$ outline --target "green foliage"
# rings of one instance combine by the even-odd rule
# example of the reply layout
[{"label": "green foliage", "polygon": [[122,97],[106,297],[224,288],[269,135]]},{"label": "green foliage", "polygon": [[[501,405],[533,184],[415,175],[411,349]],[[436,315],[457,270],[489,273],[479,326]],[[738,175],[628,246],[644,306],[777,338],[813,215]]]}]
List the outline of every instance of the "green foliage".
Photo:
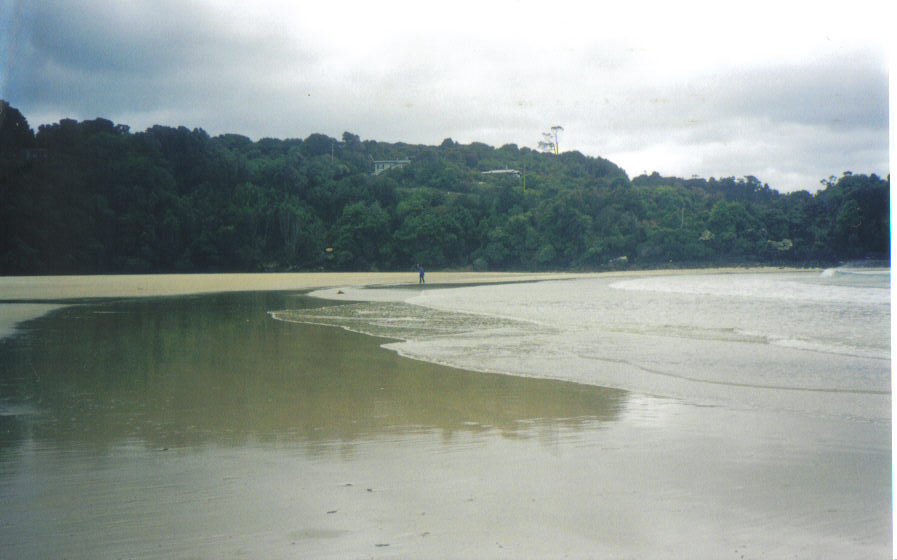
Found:
[{"label": "green foliage", "polygon": [[345,206],[337,223],[334,246],[337,267],[341,269],[353,269],[376,270],[388,255],[389,230],[390,216],[377,202],[369,203],[359,201]]},{"label": "green foliage", "polygon": [[[613,162],[572,151],[544,153],[510,144],[497,149],[482,143],[464,145],[447,138],[438,146],[380,143],[346,132],[339,140],[315,133],[304,139],[252,139],[231,133],[211,138],[204,130],[155,126],[139,133],[104,119],[79,122],[68,119],[32,130],[19,111],[0,100],[0,274],[110,272],[300,270],[412,270],[417,262],[429,269],[465,267],[508,270],[589,269],[752,262],[804,264],[870,257],[887,258],[890,246],[889,179],[850,173],[826,179],[820,192],[779,193],[755,178],[685,179],[650,174],[631,179]],[[373,160],[408,159],[411,164],[373,175]]]}]

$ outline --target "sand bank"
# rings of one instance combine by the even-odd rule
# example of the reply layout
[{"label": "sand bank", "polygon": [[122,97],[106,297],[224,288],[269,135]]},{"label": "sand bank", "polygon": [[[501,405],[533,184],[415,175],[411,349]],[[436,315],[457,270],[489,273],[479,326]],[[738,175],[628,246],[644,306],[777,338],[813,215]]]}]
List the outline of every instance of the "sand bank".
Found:
[{"label": "sand bank", "polygon": [[[89,298],[161,296],[243,291],[300,290],[342,286],[391,285],[417,285],[417,276],[415,272],[354,273],[240,273],[206,274],[110,275],[0,277],[0,302],[48,300],[52,301]],[[553,272],[531,273],[496,272],[428,272],[426,277],[429,284],[501,283],[565,279],[612,275],[656,275],[739,272],[780,271],[786,270],[781,268],[727,268],[721,269],[665,270],[629,271],[594,273]]]},{"label": "sand bank", "polygon": [[[417,273],[232,273],[227,274],[96,275],[0,277],[0,338],[11,335],[19,323],[39,317],[57,308],[63,303],[89,299],[173,296],[223,292],[307,290],[336,286],[399,285],[417,285]],[[585,275],[564,273],[493,273],[435,272],[426,276],[431,284],[455,284],[533,281],[580,277]]]},{"label": "sand bank", "polygon": [[[289,290],[304,290],[335,286],[390,285],[417,284],[417,273],[228,273],[224,274],[184,274],[0,277],[0,301],[66,300],[88,298],[165,296],[223,292]],[[427,274],[427,281],[432,284],[484,283],[547,280],[582,277],[587,274],[561,273],[487,273],[465,272],[436,272]]]},{"label": "sand bank", "polygon": [[[123,275],[22,276],[0,277],[0,339],[14,332],[17,324],[40,316],[53,310],[61,303],[87,299],[172,296],[208,293],[255,291],[309,290],[327,288],[377,286],[418,286],[416,272],[389,272],[385,273],[244,273]],[[759,270],[782,271],[775,268],[733,268],[729,269],[630,271],[596,273],[576,273],[554,272],[532,273],[494,272],[427,272],[427,285],[504,283],[581,278],[602,275],[648,275],[711,272],[755,272]]]}]

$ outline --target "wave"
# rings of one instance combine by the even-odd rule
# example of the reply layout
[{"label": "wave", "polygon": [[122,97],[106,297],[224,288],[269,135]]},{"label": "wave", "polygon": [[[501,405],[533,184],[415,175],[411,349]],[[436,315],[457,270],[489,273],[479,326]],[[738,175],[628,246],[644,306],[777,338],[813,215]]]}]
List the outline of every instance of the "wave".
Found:
[{"label": "wave", "polygon": [[835,343],[830,341],[812,340],[793,338],[786,338],[770,337],[767,343],[777,346],[801,350],[805,350],[827,354],[836,354],[851,357],[876,359],[890,361],[890,350],[886,348],[863,347],[852,345]]},{"label": "wave", "polygon": [[717,276],[710,275],[646,277],[617,281],[609,285],[612,289],[727,298],[788,301],[812,303],[837,303],[849,305],[888,305],[890,301],[890,271],[871,270],[848,272],[838,269],[827,269],[819,275],[808,275],[804,273],[772,275],[733,275],[722,283]]},{"label": "wave", "polygon": [[890,349],[864,346],[819,338],[809,338],[793,336],[783,336],[771,333],[762,333],[735,327],[719,328],[705,328],[685,324],[677,325],[667,324],[665,325],[652,325],[624,326],[607,328],[605,332],[615,332],[651,336],[661,336],[674,339],[687,339],[699,341],[708,341],[771,345],[786,348],[851,357],[890,360]]},{"label": "wave", "polygon": [[825,269],[820,273],[820,277],[825,278],[830,278],[839,275],[856,275],[863,276],[890,277],[890,269],[868,268],[840,267],[830,268]]}]

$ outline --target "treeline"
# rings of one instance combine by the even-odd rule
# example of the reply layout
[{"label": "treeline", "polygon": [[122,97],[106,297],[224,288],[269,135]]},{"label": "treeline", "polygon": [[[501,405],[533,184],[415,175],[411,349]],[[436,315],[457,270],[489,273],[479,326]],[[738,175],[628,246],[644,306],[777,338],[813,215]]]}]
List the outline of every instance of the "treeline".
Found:
[{"label": "treeline", "polygon": [[[103,118],[79,122],[67,119],[32,130],[20,111],[0,101],[0,274],[27,274],[189,271],[329,270],[408,270],[419,262],[429,269],[458,268],[519,270],[710,265],[728,263],[815,264],[866,258],[889,258],[889,178],[848,173],[827,179],[819,192],[780,193],[755,178],[691,179],[645,175],[631,179],[611,161],[574,152],[543,153],[511,144],[497,148],[478,143],[463,145],[447,139],[439,147],[376,142],[346,132],[338,139],[315,133],[304,139],[251,139],[230,133],[212,138],[204,130],[158,126],[136,133]],[[410,163],[374,175],[374,161],[405,160]]]}]

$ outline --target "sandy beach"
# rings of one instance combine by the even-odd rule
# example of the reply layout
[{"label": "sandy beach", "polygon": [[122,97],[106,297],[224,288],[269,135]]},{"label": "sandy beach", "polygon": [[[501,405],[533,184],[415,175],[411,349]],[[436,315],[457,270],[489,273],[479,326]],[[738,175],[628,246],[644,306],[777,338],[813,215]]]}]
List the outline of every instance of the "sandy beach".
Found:
[{"label": "sandy beach", "polygon": [[[415,273],[234,273],[230,274],[189,274],[66,276],[12,276],[0,277],[0,339],[12,333],[16,324],[41,315],[54,309],[61,303],[102,298],[154,297],[224,292],[296,290],[301,291],[334,286],[353,286],[418,284]],[[457,284],[531,281],[583,277],[579,274],[559,273],[491,273],[438,272],[427,275],[429,284]]]},{"label": "sandy beach", "polygon": [[[887,426],[771,410],[695,405],[687,401],[573,383],[474,372],[408,359],[382,348],[384,340],[331,327],[274,321],[267,312],[335,304],[297,294],[310,289],[346,287],[345,296],[362,285],[416,286],[415,274],[288,274],[0,279],[0,307],[11,322],[24,320],[22,334],[0,342],[0,430],[0,548],[18,559],[62,557],[221,558],[234,557],[301,558],[872,558],[890,554],[890,434]],[[570,279],[589,275],[434,273],[426,276],[432,285]]]},{"label": "sandy beach", "polygon": [[[0,301],[63,300],[108,297],[144,297],[239,291],[302,290],[338,286],[353,286],[419,284],[416,273],[390,272],[386,273],[249,273],[193,274],[47,276],[0,276]],[[762,267],[758,268],[730,268],[683,270],[656,270],[591,273],[552,272],[532,273],[494,272],[427,272],[426,280],[429,285],[450,284],[501,283],[580,278],[599,275],[606,276],[693,274],[702,272],[735,273],[790,270],[782,268]]]},{"label": "sandy beach", "polygon": [[[241,291],[303,290],[333,286],[348,286],[418,284],[417,273],[233,273],[229,274],[182,274],[128,275],[0,277],[0,301],[77,299],[107,297],[142,297]],[[486,273],[464,272],[434,272],[426,274],[428,284],[450,284],[512,282],[581,277],[585,274],[565,273]]]},{"label": "sandy beach", "polygon": [[[55,308],[54,304],[102,298],[154,297],[224,292],[297,290],[302,291],[331,287],[398,286],[419,286],[416,273],[392,272],[388,273],[252,273],[52,276],[0,276],[0,338],[11,334],[16,324],[41,315]],[[660,271],[581,273],[435,272],[426,274],[427,286],[521,282],[581,278],[599,275],[633,275],[680,274],[694,271]],[[764,269],[716,269],[732,273],[761,270],[781,270],[772,268]],[[23,303],[41,304],[28,306]]]}]

